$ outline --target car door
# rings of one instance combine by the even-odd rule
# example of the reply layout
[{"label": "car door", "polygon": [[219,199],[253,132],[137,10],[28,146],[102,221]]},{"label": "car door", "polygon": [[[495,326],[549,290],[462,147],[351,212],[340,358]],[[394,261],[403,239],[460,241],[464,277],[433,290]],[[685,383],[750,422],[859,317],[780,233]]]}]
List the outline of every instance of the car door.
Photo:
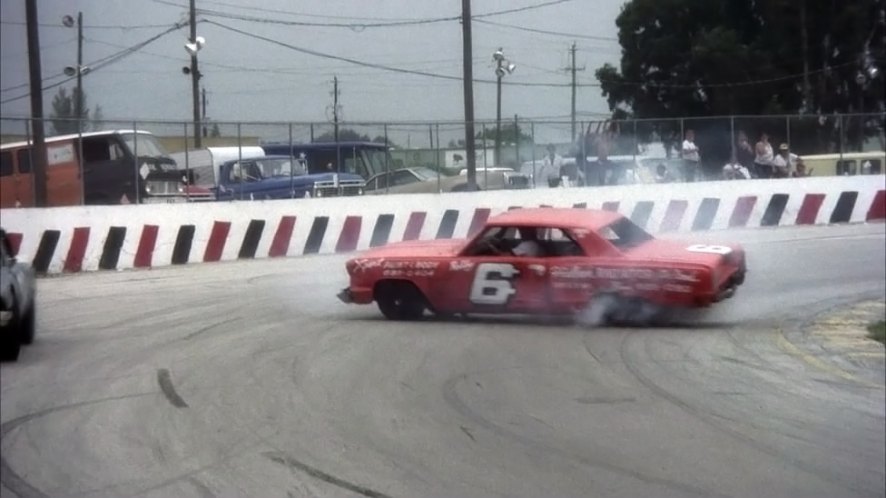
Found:
[{"label": "car door", "polygon": [[440,285],[431,290],[434,294],[432,301],[440,311],[487,313],[528,313],[544,311],[548,306],[547,283],[547,264],[545,259],[510,256],[485,256],[479,257],[460,258],[450,261],[440,273]]},{"label": "car door", "polygon": [[501,250],[486,251],[486,243],[491,240],[512,248],[520,241],[514,230],[507,227],[493,227],[484,231],[460,256],[449,261],[440,272],[440,284],[431,289],[433,303],[439,303],[440,311],[490,313],[529,313],[546,311],[549,304],[547,289],[547,262],[545,257],[517,256]]}]

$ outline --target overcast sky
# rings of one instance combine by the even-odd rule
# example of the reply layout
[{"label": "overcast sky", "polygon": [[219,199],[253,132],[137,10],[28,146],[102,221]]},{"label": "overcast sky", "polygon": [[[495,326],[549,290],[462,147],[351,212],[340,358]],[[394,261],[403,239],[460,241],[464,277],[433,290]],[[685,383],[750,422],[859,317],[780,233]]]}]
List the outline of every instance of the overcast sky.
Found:
[{"label": "overcast sky", "polygon": [[[462,76],[462,25],[456,20],[394,27],[343,27],[284,25],[227,18],[206,12],[197,17],[246,32],[242,34],[205,22],[198,24],[198,34],[207,40],[199,55],[202,84],[208,95],[207,117],[220,121],[327,121],[330,116],[333,75],[339,77],[342,114],[345,121],[426,121],[463,119],[462,81],[391,72],[300,52],[250,35],[263,37],[306,50],[391,67],[457,77]],[[620,53],[614,22],[624,0],[565,0],[539,8],[487,17],[473,23],[474,78],[495,80],[491,55],[499,45],[518,68],[505,82],[568,84],[569,46],[577,43],[577,64],[587,69],[577,74],[579,83],[594,83],[593,70],[606,62],[618,63]],[[62,16],[82,11],[84,18],[84,63],[91,63],[137,44],[187,19],[187,0],[39,0],[39,14],[44,86],[63,80],[62,69],[76,63],[76,29],[62,26]],[[135,53],[86,75],[83,84],[91,106],[101,104],[105,118],[183,120],[191,119],[190,79],[180,71],[190,60],[183,46],[189,33],[187,26],[168,34]],[[197,0],[197,9],[258,19],[333,24],[373,23],[458,16],[462,10],[460,1],[392,0],[258,1],[238,0]],[[24,0],[4,0],[0,5],[2,117],[29,115],[28,98],[12,99],[27,94],[27,60]],[[570,109],[569,87],[503,87],[503,116],[568,118]],[[495,118],[495,85],[479,83],[474,86],[475,113],[478,120]],[[552,0],[472,0],[473,15],[544,4]],[[579,113],[606,113],[606,104],[597,87],[583,87],[578,90],[577,106]],[[44,91],[44,105],[48,115],[57,87]],[[562,37],[519,28],[568,34]]]}]

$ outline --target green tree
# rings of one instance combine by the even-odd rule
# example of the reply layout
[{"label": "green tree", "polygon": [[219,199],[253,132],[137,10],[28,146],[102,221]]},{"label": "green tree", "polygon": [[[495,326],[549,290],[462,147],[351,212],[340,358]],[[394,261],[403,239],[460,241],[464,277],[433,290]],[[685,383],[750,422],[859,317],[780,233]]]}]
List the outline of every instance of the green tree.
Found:
[{"label": "green tree", "polygon": [[[364,134],[362,135],[358,132],[352,129],[346,128],[339,128],[339,142],[352,141],[370,142],[370,137]],[[314,142],[335,142],[334,132],[332,131],[328,131],[314,138]]]},{"label": "green tree", "polygon": [[399,146],[395,143],[389,137],[386,139],[384,135],[379,135],[372,139],[372,142],[376,143],[385,144],[389,146],[387,147],[399,148]]},{"label": "green tree", "polygon": [[221,135],[220,129],[218,125],[218,123],[213,123],[212,127],[210,131],[210,136],[213,137],[220,137]]},{"label": "green tree", "polygon": [[[90,113],[85,92],[78,92],[76,87],[69,95],[65,87],[61,87],[53,99],[50,119],[56,134],[70,134],[78,132],[78,123],[80,124],[79,131],[97,130],[103,125],[103,113],[101,107],[97,105],[93,112],[93,119],[90,120]],[[81,113],[78,120],[75,102],[79,97]]]},{"label": "green tree", "polygon": [[[711,1],[701,0],[630,0],[617,18],[622,57],[619,69],[608,64],[597,69],[596,75],[611,110],[623,110],[638,118],[700,116],[746,115],[805,112],[819,115],[882,109],[884,104],[882,73],[860,86],[855,77],[866,68],[863,61],[866,44],[872,61],[884,65],[884,26],[879,23],[878,0],[860,0],[845,3],[808,0]],[[813,140],[824,135],[833,143],[834,121],[822,124],[810,119],[808,126],[828,129],[792,134]],[[808,87],[804,83],[804,60],[808,71]]]},{"label": "green tree", "polygon": [[[525,133],[519,125],[512,122],[503,122],[501,125],[501,140],[502,144],[510,144],[515,143],[519,139],[520,143],[532,142],[531,136]],[[494,125],[485,127],[475,135],[477,139],[484,140],[494,141],[496,136],[496,130]]]}]

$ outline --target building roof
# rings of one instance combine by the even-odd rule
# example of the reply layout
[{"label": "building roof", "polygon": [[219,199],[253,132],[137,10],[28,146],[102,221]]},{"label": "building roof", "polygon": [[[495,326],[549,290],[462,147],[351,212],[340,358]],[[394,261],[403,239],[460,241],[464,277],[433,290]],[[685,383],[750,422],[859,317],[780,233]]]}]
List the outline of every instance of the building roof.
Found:
[{"label": "building roof", "polygon": [[576,208],[519,208],[491,217],[487,223],[491,225],[508,225],[585,228],[596,230],[617,221],[623,216],[615,212],[599,210]]}]

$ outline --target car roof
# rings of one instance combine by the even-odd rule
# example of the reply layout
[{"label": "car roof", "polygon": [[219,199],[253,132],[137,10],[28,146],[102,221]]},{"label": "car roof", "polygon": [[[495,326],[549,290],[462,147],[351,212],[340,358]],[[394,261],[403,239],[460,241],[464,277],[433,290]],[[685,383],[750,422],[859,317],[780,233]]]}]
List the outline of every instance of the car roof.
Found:
[{"label": "car roof", "polygon": [[582,228],[597,230],[622,218],[620,213],[601,210],[575,208],[518,208],[492,217],[487,221],[487,225],[506,225]]}]

